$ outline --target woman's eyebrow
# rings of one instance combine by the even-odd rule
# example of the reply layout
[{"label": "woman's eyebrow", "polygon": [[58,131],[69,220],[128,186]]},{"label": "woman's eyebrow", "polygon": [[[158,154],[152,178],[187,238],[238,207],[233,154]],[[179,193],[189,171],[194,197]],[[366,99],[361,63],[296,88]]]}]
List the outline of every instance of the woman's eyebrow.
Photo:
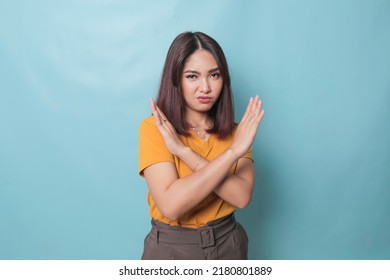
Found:
[{"label": "woman's eyebrow", "polygon": [[193,70],[187,70],[182,73],[189,73],[200,74],[200,72]]},{"label": "woman's eyebrow", "polygon": [[[182,73],[190,73],[199,74],[201,73],[195,70],[186,70]],[[207,72],[209,73],[214,72],[219,70],[219,67],[216,67],[211,69]]]},{"label": "woman's eyebrow", "polygon": [[210,70],[209,69],[209,73],[214,72],[219,70],[219,67],[216,67]]}]

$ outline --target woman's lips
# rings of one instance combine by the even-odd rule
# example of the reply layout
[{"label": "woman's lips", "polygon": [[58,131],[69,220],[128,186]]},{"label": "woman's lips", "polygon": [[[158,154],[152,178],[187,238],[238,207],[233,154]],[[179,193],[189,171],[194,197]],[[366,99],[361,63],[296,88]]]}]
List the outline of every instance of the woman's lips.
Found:
[{"label": "woman's lips", "polygon": [[209,103],[211,102],[211,97],[203,96],[201,96],[197,98],[201,103],[206,103],[204,104]]}]

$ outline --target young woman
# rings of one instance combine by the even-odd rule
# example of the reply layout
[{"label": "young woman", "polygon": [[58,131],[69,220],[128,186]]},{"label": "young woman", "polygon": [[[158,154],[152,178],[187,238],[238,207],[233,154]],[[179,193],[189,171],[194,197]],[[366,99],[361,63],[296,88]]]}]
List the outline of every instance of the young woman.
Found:
[{"label": "young woman", "polygon": [[139,151],[139,174],[144,176],[149,190],[148,199],[152,221],[152,229],[145,239],[142,259],[247,259],[248,241],[247,235],[241,225],[235,221],[234,212],[237,208],[244,208],[250,202],[254,186],[254,170],[251,149],[258,127],[263,117],[262,103],[258,96],[251,98],[243,118],[239,124],[234,123],[234,113],[228,66],[223,51],[217,42],[206,34],[199,32],[185,32],[176,37],[169,49],[163,71],[157,102],[150,100],[150,105],[153,115],[143,120],[140,126]]}]

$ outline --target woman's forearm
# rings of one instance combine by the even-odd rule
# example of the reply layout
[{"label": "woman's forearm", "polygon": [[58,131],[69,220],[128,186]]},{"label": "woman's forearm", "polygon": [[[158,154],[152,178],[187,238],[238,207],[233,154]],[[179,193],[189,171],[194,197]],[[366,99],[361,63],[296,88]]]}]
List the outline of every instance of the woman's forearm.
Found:
[{"label": "woman's forearm", "polygon": [[238,208],[243,208],[247,207],[251,200],[253,192],[254,184],[248,180],[234,174],[230,174],[213,190],[220,198],[234,206]]},{"label": "woman's forearm", "polygon": [[213,160],[205,164],[194,173],[188,176],[176,179],[167,187],[164,192],[160,193],[159,197],[155,200],[159,208],[163,213],[167,217],[174,220],[178,218],[193,208],[212,192],[225,178],[238,156],[231,149],[227,149],[226,151]]},{"label": "woman's forearm", "polygon": [[[225,177],[213,190],[219,197],[236,207],[240,208],[244,208],[248,205],[250,201],[252,196],[254,183],[253,168],[253,162],[249,159],[242,159],[243,163],[238,164],[237,169],[239,175],[227,173]],[[200,169],[208,165],[209,161],[187,147],[179,156],[181,160],[182,160],[195,172]]]}]

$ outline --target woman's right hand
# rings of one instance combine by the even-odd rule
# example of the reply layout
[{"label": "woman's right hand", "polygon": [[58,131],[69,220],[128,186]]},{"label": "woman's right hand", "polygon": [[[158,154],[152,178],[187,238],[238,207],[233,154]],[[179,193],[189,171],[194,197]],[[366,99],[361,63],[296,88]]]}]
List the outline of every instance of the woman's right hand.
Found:
[{"label": "woman's right hand", "polygon": [[242,157],[249,150],[252,145],[256,135],[258,127],[264,115],[264,110],[262,110],[262,102],[258,95],[254,98],[250,97],[249,103],[240,123],[236,129],[233,141],[230,148],[236,154],[238,158]]},{"label": "woman's right hand", "polygon": [[156,124],[162,136],[169,151],[174,155],[179,156],[181,152],[185,150],[186,146],[183,143],[179,138],[174,127],[169,121],[164,114],[155,103],[153,99],[150,99],[150,107],[154,117],[156,121]]}]

